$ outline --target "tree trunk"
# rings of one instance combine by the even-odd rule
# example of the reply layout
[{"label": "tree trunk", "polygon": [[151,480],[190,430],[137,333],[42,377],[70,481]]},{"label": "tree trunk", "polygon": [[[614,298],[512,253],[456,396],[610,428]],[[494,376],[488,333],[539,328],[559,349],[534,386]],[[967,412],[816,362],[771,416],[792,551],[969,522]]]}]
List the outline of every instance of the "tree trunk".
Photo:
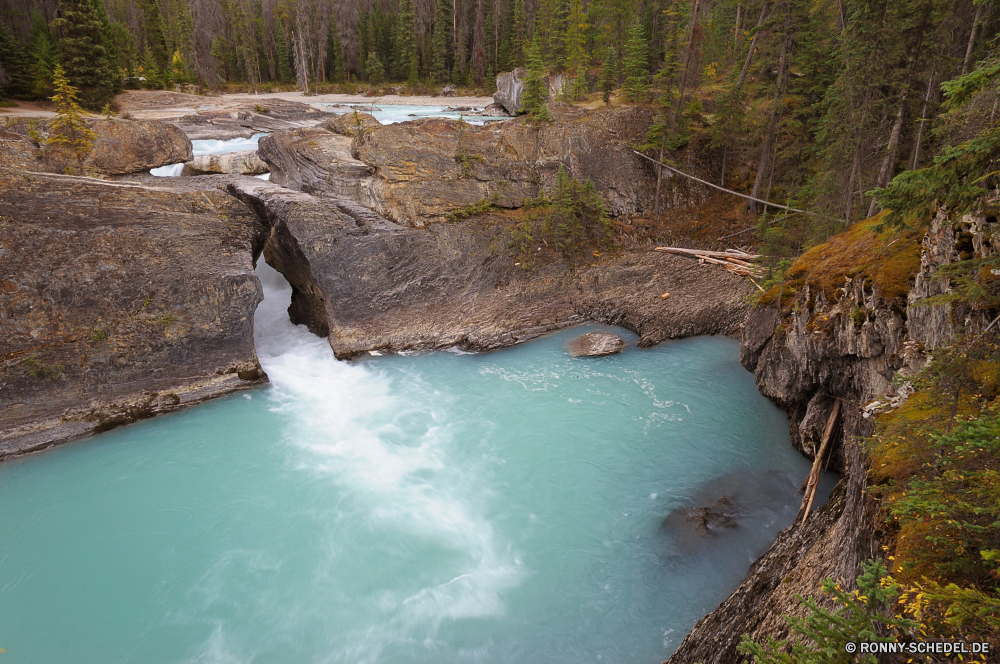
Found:
[{"label": "tree trunk", "polygon": [[856,140],[854,155],[852,161],[852,165],[846,190],[845,221],[845,226],[850,226],[852,220],[854,187],[855,182],[859,165],[859,152],[860,144]]},{"label": "tree trunk", "polygon": [[924,133],[928,121],[927,113],[932,94],[936,71],[932,70],[928,82],[927,88],[921,109],[920,118],[918,122],[918,127],[909,167],[910,170],[915,170],[918,166],[923,133]]},{"label": "tree trunk", "polygon": [[977,5],[976,10],[964,59],[962,69],[962,75],[964,75],[968,72],[968,68],[970,61],[973,52],[983,5]]},{"label": "tree trunk", "polygon": [[742,33],[741,27],[742,17],[741,13],[742,11],[742,5],[741,3],[737,5],[737,10],[735,24],[734,47],[738,48],[741,39]]},{"label": "tree trunk", "polygon": [[[751,62],[753,54],[755,50],[759,35],[759,31],[753,35],[747,56],[743,67],[736,83],[734,89],[740,88],[743,83]],[[756,28],[759,29],[765,21],[767,8],[767,0],[765,0],[762,6],[760,16]]]},{"label": "tree trunk", "polygon": [[[770,116],[764,138],[751,197],[758,198],[766,175],[772,145],[775,139],[775,135],[780,115],[779,107],[787,75],[787,69],[788,51],[791,39],[790,28],[790,12],[786,17],[783,29],[783,36],[778,66],[778,76],[775,87]],[[751,213],[757,213],[757,204],[751,201],[746,207]]]},{"label": "tree trunk", "polygon": [[[906,81],[900,97],[900,101],[897,109],[896,118],[891,132],[886,153],[876,183],[876,188],[883,188],[887,186],[893,174],[903,124],[905,119],[907,102],[912,88],[909,81],[909,77],[915,63],[917,53],[915,48],[911,53],[906,72]],[[873,197],[868,210],[868,217],[874,216],[877,208],[877,197]]]}]

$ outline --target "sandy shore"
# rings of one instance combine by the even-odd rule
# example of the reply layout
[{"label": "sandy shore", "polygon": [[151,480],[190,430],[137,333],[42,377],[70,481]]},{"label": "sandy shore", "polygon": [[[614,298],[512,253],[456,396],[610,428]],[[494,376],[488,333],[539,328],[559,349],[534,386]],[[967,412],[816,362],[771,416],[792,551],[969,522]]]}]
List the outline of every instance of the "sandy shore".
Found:
[{"label": "sandy shore", "polygon": [[[116,97],[120,110],[140,119],[169,119],[205,111],[217,111],[234,110],[238,107],[263,102],[269,99],[281,99],[306,104],[324,111],[330,110],[324,104],[371,104],[379,106],[392,105],[408,105],[450,107],[464,106],[480,109],[493,102],[492,97],[457,97],[388,95],[377,97],[365,97],[360,95],[331,94],[306,96],[299,92],[266,93],[257,95],[242,93],[213,96],[203,96],[164,91],[149,91],[139,90],[122,93]],[[0,116],[54,117],[51,105],[29,102],[16,102],[18,107],[0,109]]]}]

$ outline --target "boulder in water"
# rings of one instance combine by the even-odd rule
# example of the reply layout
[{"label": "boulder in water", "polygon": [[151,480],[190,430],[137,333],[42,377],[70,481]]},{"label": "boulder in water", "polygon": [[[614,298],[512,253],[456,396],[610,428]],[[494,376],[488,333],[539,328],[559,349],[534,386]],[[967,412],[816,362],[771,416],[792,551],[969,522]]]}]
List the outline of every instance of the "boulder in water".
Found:
[{"label": "boulder in water", "polygon": [[627,344],[619,335],[608,332],[598,331],[584,334],[571,340],[566,344],[566,348],[573,357],[597,357],[620,353],[624,350]]},{"label": "boulder in water", "polygon": [[256,175],[268,172],[269,168],[267,164],[259,158],[255,151],[241,151],[228,153],[201,155],[184,164],[182,175],[189,176],[212,174],[223,174]]},{"label": "boulder in water", "polygon": [[520,109],[524,87],[524,79],[527,71],[522,67],[518,67],[511,72],[505,72],[498,75],[496,80],[497,90],[493,96],[494,102],[504,108],[509,116],[517,115]]}]

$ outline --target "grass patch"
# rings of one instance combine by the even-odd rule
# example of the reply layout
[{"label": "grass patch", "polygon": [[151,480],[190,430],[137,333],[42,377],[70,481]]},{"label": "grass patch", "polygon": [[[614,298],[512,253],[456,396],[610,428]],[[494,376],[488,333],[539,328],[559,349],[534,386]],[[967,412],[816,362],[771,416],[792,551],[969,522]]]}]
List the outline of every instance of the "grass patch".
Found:
[{"label": "grass patch", "polygon": [[50,365],[42,363],[36,356],[30,356],[22,361],[21,365],[26,376],[35,379],[53,379],[59,377],[63,371],[62,365]]}]

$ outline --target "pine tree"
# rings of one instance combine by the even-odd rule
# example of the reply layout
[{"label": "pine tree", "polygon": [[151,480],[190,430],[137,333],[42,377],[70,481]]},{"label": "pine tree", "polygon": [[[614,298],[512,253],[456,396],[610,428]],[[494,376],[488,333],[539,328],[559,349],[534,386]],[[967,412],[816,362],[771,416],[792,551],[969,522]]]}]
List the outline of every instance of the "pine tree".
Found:
[{"label": "pine tree", "polygon": [[419,64],[416,41],[416,18],[412,0],[403,0],[397,20],[398,75],[399,79],[406,79],[411,86],[417,85],[419,81]]},{"label": "pine tree", "polygon": [[629,36],[625,49],[624,67],[625,81],[624,86],[628,99],[635,102],[646,100],[649,88],[648,80],[649,76],[646,43],[640,21],[635,21],[629,31]]},{"label": "pine tree", "polygon": [[564,95],[570,99],[578,99],[589,92],[589,88],[586,78],[588,59],[585,48],[586,42],[586,31],[589,26],[583,11],[581,0],[572,0],[566,39],[566,67],[573,77],[572,81],[565,87]]},{"label": "pine tree", "polygon": [[544,71],[541,51],[540,38],[531,40],[526,59],[527,74],[524,80],[524,89],[520,111],[528,114],[531,119],[538,121],[551,121],[551,115],[548,109],[547,102],[548,93],[546,84],[543,79]]},{"label": "pine tree", "polygon": [[605,104],[610,104],[610,98],[613,91],[617,86],[617,62],[615,50],[612,46],[608,46],[602,68],[600,84]]},{"label": "pine tree", "polygon": [[11,96],[21,97],[29,95],[33,86],[30,75],[29,66],[29,56],[20,42],[10,34],[5,25],[0,22],[0,99]]},{"label": "pine tree", "polygon": [[294,77],[291,64],[290,52],[286,35],[286,27],[280,19],[276,21],[274,38],[275,46],[277,53],[277,74],[279,82],[286,84],[291,83]]},{"label": "pine tree", "polygon": [[46,140],[47,144],[71,151],[79,163],[90,152],[97,135],[88,127],[77,96],[78,90],[71,84],[61,66],[57,64],[53,73],[55,88],[55,94],[51,99],[56,106],[56,117],[49,123],[49,136]]},{"label": "pine tree", "polygon": [[385,69],[377,53],[373,51],[369,53],[365,66],[365,72],[366,78],[373,86],[377,87],[383,83],[385,79]]},{"label": "pine tree", "polygon": [[79,91],[81,103],[84,107],[98,110],[113,97],[116,90],[117,72],[110,61],[105,40],[106,32],[99,13],[93,0],[59,0],[59,17],[53,23],[60,35],[58,42],[62,66],[68,79]]},{"label": "pine tree", "polygon": [[515,0],[513,14],[513,21],[511,37],[509,41],[509,49],[510,58],[509,67],[511,70],[524,64],[524,55],[526,51],[528,34],[528,19],[526,14],[523,0]]},{"label": "pine tree", "polygon": [[59,50],[47,23],[40,12],[32,13],[30,33],[29,52],[31,61],[30,72],[32,79],[32,85],[31,94],[36,97],[48,98],[54,93],[53,75],[55,67],[59,60]]},{"label": "pine tree", "polygon": [[433,32],[433,75],[436,82],[441,83],[447,82],[450,78],[449,58],[451,45],[452,7],[452,0],[436,0],[435,18]]}]

